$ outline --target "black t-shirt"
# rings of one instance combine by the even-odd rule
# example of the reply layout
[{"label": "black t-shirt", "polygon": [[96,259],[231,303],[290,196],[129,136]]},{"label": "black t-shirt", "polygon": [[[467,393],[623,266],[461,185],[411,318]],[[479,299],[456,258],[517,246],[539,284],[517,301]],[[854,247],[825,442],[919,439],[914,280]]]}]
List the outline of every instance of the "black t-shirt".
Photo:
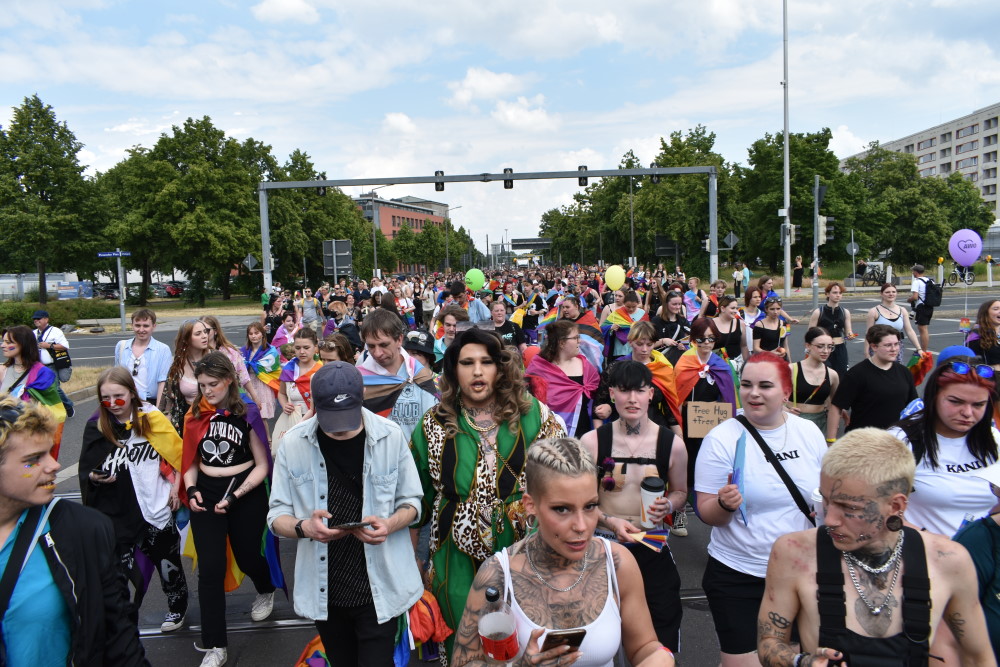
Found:
[{"label": "black t-shirt", "polygon": [[894,362],[888,370],[879,369],[871,360],[865,360],[849,369],[842,379],[832,402],[838,408],[851,410],[849,430],[870,426],[885,429],[899,420],[901,411],[917,396],[912,374],[904,365]]},{"label": "black t-shirt", "polygon": [[524,341],[523,333],[518,325],[508,320],[501,326],[495,328],[496,333],[500,335],[505,345],[519,347]]},{"label": "black t-shirt", "polygon": [[199,442],[198,451],[201,463],[206,466],[219,467],[234,467],[253,460],[250,434],[251,428],[248,422],[242,417],[226,414],[216,414],[211,419],[206,433]]},{"label": "black t-shirt", "polygon": [[[332,516],[328,521],[329,526],[360,521],[362,517],[363,487],[362,477],[366,434],[364,428],[354,437],[344,440],[333,439],[318,429],[317,436],[319,447],[326,463],[328,480],[327,509]],[[334,607],[354,607],[372,603],[371,587],[367,572],[363,543],[352,536],[328,542],[328,605]]]},{"label": "black t-shirt", "polygon": [[773,351],[782,346],[782,340],[780,336],[780,323],[777,329],[773,329],[763,326],[762,322],[758,322],[753,328],[753,338],[760,341],[761,349],[767,351]]}]

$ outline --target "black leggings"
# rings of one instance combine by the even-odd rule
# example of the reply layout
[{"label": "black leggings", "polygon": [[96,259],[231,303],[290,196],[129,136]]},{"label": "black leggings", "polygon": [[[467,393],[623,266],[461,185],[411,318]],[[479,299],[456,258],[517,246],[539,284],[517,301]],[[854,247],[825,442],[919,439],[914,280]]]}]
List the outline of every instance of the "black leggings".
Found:
[{"label": "black leggings", "polygon": [[635,558],[642,575],[647,603],[658,640],[676,654],[680,651],[680,639],[679,635],[682,617],[682,605],[680,597],[681,579],[670,550],[666,547],[658,553],[642,545],[627,545],[630,552]]},{"label": "black leggings", "polygon": [[[262,537],[265,530],[268,501],[263,483],[228,507],[226,514],[215,514],[214,505],[221,500],[234,477],[217,478],[199,475],[197,485],[207,510],[202,512],[191,512],[191,528],[198,557],[199,600],[202,622],[202,642],[205,649],[227,647],[227,632],[225,612],[226,537],[228,537],[237,565],[252,581],[258,593],[269,593],[275,590],[262,549]],[[238,488],[249,474],[249,470],[236,475],[232,488]]]},{"label": "black leggings", "polygon": [[383,623],[379,624],[373,603],[356,607],[329,607],[327,620],[316,620],[315,624],[325,649],[331,667],[382,667],[393,664],[394,642],[397,625],[397,617]]}]

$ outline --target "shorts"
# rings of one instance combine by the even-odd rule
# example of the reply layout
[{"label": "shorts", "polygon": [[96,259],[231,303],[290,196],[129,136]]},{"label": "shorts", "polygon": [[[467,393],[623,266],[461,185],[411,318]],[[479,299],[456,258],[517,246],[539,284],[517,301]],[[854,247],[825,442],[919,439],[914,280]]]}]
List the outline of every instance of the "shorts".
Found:
[{"label": "shorts", "polygon": [[915,315],[915,323],[919,326],[925,326],[929,325],[933,314],[934,308],[923,304],[917,304],[914,309]]},{"label": "shorts", "polygon": [[757,619],[761,602],[765,592],[765,579],[743,573],[729,567],[710,556],[702,579],[702,586],[708,601],[722,653],[738,655],[757,651]]}]

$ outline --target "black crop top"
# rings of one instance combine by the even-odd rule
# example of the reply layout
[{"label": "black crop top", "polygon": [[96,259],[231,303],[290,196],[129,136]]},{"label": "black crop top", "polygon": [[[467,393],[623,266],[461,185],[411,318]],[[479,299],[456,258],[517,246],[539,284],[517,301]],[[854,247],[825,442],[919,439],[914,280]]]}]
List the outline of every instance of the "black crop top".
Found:
[{"label": "black crop top", "polygon": [[797,371],[795,379],[794,403],[798,404],[811,405],[824,405],[831,392],[831,386],[828,366],[824,365],[825,376],[819,387],[809,384],[805,377],[801,363],[796,363]]},{"label": "black crop top", "polygon": [[198,450],[201,464],[206,466],[219,467],[234,467],[254,460],[251,448],[250,425],[244,418],[233,415],[216,415],[211,418],[206,435],[199,441]]}]

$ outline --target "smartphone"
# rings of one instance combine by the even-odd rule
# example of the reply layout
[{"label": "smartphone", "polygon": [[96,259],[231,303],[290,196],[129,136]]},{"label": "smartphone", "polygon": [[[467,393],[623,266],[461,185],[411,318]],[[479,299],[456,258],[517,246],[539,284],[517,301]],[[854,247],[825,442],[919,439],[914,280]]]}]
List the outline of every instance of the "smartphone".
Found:
[{"label": "smartphone", "polygon": [[371,526],[371,522],[351,522],[332,526],[330,526],[331,529],[344,530],[356,528],[365,528]]},{"label": "smartphone", "polygon": [[544,652],[564,645],[569,646],[574,649],[579,649],[586,634],[586,628],[575,628],[577,629],[554,630],[549,632],[546,636],[540,651]]},{"label": "smartphone", "polygon": [[108,477],[112,474],[108,471],[104,470],[101,468],[96,468],[91,471],[95,477]]}]

